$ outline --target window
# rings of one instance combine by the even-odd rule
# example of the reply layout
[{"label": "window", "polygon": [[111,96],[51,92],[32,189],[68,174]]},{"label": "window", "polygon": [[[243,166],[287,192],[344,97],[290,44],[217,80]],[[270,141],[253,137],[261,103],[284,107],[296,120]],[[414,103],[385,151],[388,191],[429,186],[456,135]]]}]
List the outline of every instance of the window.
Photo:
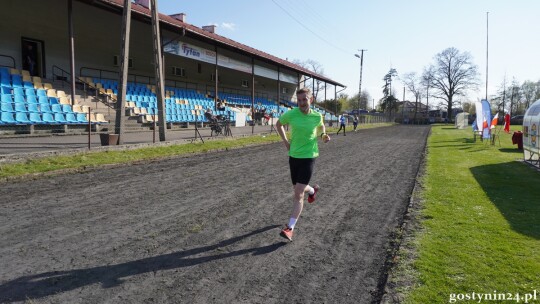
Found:
[{"label": "window", "polygon": [[202,65],[199,63],[198,62],[197,69],[198,73],[202,73]]},{"label": "window", "polygon": [[172,74],[176,76],[185,77],[185,69],[180,67],[172,67]]},{"label": "window", "polygon": [[[211,81],[215,81],[215,74],[211,74]],[[218,82],[222,81],[221,80],[221,78],[219,75],[218,77]]]},{"label": "window", "polygon": [[[119,57],[121,56],[115,55],[113,58],[113,65],[115,66],[119,66],[120,64],[120,59]],[[132,58],[129,58],[128,63],[128,67],[131,68],[133,67],[133,62]]]},{"label": "window", "polygon": [[284,87],[282,89],[282,93],[284,94],[288,94],[289,92],[288,88]]},{"label": "window", "polygon": [[242,85],[241,83],[242,87],[249,87],[249,82],[246,80],[242,80]]}]

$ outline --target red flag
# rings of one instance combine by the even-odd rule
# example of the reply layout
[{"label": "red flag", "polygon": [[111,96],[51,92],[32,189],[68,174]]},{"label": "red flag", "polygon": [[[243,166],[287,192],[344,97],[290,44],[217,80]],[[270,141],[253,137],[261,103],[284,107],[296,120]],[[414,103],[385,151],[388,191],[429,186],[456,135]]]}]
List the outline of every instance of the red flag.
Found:
[{"label": "red flag", "polygon": [[496,127],[498,123],[498,117],[499,113],[496,113],[496,114],[493,118],[491,122],[491,124],[490,128],[492,129]]},{"label": "red flag", "polygon": [[483,125],[483,129],[487,129],[489,127],[488,124],[488,123],[485,117],[484,116]]},{"label": "red flag", "polygon": [[507,112],[507,114],[505,114],[504,119],[505,123],[504,124],[504,131],[507,133],[511,132],[510,131],[510,116]]}]

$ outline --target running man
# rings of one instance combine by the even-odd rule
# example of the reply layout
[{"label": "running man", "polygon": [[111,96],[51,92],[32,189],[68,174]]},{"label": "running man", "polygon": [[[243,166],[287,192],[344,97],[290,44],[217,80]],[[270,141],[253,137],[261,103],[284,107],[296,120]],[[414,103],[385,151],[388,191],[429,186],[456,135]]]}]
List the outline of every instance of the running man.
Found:
[{"label": "running man", "polygon": [[[311,203],[315,202],[317,192],[319,189],[319,185],[310,186],[309,184],[313,170],[315,159],[319,154],[317,141],[318,137],[317,129],[321,130],[320,136],[326,144],[331,138],[326,134],[323,118],[321,114],[311,109],[312,95],[310,90],[306,88],[302,88],[297,91],[297,99],[298,107],[291,110],[281,115],[276,125],[277,131],[284,143],[288,151],[290,170],[294,191],[293,207],[288,225],[281,231],[280,235],[288,240],[292,240],[293,232],[294,228],[303,208],[304,198],[304,194],[308,192],[308,202]],[[283,127],[285,125],[291,125],[291,140],[288,139]]]},{"label": "running man", "polygon": [[339,119],[340,123],[340,127],[336,134],[337,136],[342,129],[343,131],[343,135],[346,136],[346,130],[345,125],[346,121],[345,114],[342,114]]},{"label": "running man", "polygon": [[358,122],[359,120],[357,115],[354,115],[353,124],[353,130],[355,133],[358,125]]}]

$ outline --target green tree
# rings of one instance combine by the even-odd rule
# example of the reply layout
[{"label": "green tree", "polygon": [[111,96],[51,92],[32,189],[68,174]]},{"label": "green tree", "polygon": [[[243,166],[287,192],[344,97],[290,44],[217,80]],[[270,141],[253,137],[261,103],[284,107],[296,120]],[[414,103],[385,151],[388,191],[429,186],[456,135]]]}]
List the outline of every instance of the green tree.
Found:
[{"label": "green tree", "polygon": [[387,74],[382,78],[385,83],[383,86],[383,91],[384,97],[380,101],[380,107],[383,112],[387,112],[391,115],[393,110],[397,110],[397,98],[393,97],[392,84],[392,79],[398,75],[395,69],[391,68]]}]

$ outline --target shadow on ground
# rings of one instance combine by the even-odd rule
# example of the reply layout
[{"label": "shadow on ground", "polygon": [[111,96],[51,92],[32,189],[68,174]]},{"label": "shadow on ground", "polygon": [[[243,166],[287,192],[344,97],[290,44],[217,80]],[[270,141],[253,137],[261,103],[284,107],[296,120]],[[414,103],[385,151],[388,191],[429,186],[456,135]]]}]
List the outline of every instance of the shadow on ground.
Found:
[{"label": "shadow on ground", "polygon": [[0,285],[0,302],[5,303],[40,298],[97,283],[101,283],[103,288],[109,288],[122,284],[124,278],[145,273],[192,266],[221,259],[250,254],[255,255],[268,254],[287,244],[283,242],[277,242],[266,246],[243,249],[224,253],[193,258],[191,256],[207,253],[233,244],[260,233],[279,227],[278,225],[271,225],[221,242],[216,244],[192,249],[133,261],[115,265],[101,266],[91,268],[49,272],[21,277]]},{"label": "shadow on ground", "polygon": [[540,175],[529,167],[522,163],[514,161],[505,163],[494,164],[479,166],[471,168],[472,174],[488,196],[493,204],[497,207],[508,222],[514,231],[532,237],[536,239],[540,239],[540,186]]}]

